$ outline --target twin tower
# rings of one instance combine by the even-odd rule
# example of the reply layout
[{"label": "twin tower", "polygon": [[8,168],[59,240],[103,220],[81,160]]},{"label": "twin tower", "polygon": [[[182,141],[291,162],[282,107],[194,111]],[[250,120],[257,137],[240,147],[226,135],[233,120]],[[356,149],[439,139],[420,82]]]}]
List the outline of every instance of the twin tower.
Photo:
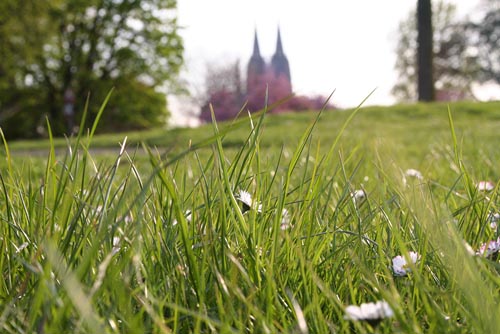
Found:
[{"label": "twin tower", "polygon": [[253,51],[252,55],[248,64],[247,73],[247,92],[250,92],[256,89],[263,84],[268,84],[271,82],[280,82],[282,87],[287,95],[292,93],[292,91],[290,71],[288,59],[284,53],[280,34],[280,30],[278,27],[276,50],[271,59],[271,62],[268,67],[260,53],[259,43],[256,30],[255,33]]}]

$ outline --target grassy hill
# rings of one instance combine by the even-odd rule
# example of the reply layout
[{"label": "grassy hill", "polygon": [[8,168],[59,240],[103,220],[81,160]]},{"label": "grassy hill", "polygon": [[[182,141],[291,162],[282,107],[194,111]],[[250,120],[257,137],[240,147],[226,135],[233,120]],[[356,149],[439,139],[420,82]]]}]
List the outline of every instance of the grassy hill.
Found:
[{"label": "grassy hill", "polygon": [[[477,103],[473,102],[457,102],[448,104],[444,103],[428,103],[373,107],[362,107],[360,111],[346,131],[346,135],[357,137],[363,141],[374,137],[405,140],[404,136],[412,132],[411,137],[427,141],[429,132],[433,138],[449,132],[448,119],[448,107],[450,107],[457,129],[465,135],[477,133],[477,135],[493,136],[500,121],[500,102]],[[92,147],[114,147],[127,135],[129,145],[144,143],[149,146],[170,147],[181,150],[190,142],[194,143],[202,141],[214,132],[209,124],[193,129],[185,129],[181,128],[168,130],[162,129],[116,134],[95,136],[92,143]],[[265,132],[262,137],[261,145],[266,147],[297,143],[298,137],[316,117],[316,112],[269,114],[265,120]],[[314,132],[316,137],[323,138],[327,141],[333,138],[353,110],[341,110],[325,111],[321,117]],[[219,123],[220,129],[233,128],[224,145],[238,144],[246,138],[249,126],[246,115],[242,115],[238,121]],[[49,147],[48,141],[35,140],[33,141],[18,141],[9,143],[12,150],[45,148]],[[68,143],[63,139],[55,139],[55,147],[65,147]]]},{"label": "grassy hill", "polygon": [[[450,109],[458,142],[465,159],[476,160],[495,159],[498,154],[494,143],[498,137],[498,130],[500,126],[500,102],[477,103],[471,102],[460,102],[456,103],[429,103],[361,108],[343,132],[338,146],[349,152],[355,152],[369,161],[377,160],[376,155],[392,160],[402,167],[409,166],[424,169],[430,169],[437,156],[446,151],[451,154],[451,135],[448,111]],[[200,143],[199,154],[211,154],[215,131],[210,123],[197,128],[157,129],[146,131],[94,136],[90,147],[94,149],[94,156],[101,157],[114,154],[125,137],[127,137],[127,146],[131,151],[138,146],[136,153],[139,157],[143,156],[142,144],[155,149],[162,153],[167,152],[172,157]],[[296,146],[307,127],[315,121],[318,112],[269,114],[265,117],[259,139],[260,151],[279,152],[282,147],[290,149]],[[312,145],[318,145],[321,153],[327,152],[354,109],[324,111],[315,126],[312,135]],[[224,136],[221,143],[228,152],[237,151],[246,141],[250,131],[251,123],[247,115],[242,115],[238,120],[217,124]],[[48,140],[10,142],[9,147],[12,152],[25,158],[30,157],[36,152],[35,157],[45,157],[51,144]],[[54,146],[64,151],[69,143],[65,138],[54,139]],[[497,176],[497,170],[489,161],[483,171],[484,175]],[[257,123],[259,116],[253,115],[253,122]]]}]

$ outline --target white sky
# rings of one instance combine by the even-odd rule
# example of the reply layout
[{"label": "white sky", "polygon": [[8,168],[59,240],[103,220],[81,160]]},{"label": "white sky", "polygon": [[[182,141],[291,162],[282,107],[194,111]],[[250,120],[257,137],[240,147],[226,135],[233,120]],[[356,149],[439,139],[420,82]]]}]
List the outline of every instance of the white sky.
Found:
[{"label": "white sky", "polygon": [[[291,0],[178,0],[178,23],[183,27],[181,34],[184,39],[186,66],[184,76],[192,86],[201,91],[207,64],[221,65],[239,59],[244,71],[253,49],[254,30],[257,29],[261,54],[268,62],[275,50],[278,24],[280,28],[284,51],[289,60],[293,90],[298,94],[327,96],[335,89],[332,102],[339,107],[350,107],[358,105],[373,89],[377,89],[366,103],[371,105],[390,104],[396,102],[389,92],[397,79],[394,71],[397,30],[399,22],[408,17],[408,13],[416,7],[416,0],[311,0],[307,1]],[[454,0],[460,15],[465,15],[473,10],[480,0]]]}]

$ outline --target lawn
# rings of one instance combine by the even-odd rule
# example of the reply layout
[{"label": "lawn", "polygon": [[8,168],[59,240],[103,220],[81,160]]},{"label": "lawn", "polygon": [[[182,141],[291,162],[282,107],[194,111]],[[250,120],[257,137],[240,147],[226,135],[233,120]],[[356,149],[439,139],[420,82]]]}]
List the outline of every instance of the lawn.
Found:
[{"label": "lawn", "polygon": [[[206,125],[197,129],[154,130],[147,132],[97,136],[85,135],[67,140],[8,142],[3,149],[0,173],[0,333],[495,333],[499,327],[499,228],[500,212],[497,132],[500,125],[500,102],[482,103],[465,102],[449,104],[435,103],[287,114],[243,115],[233,122]],[[375,302],[358,309],[348,306]]]}]

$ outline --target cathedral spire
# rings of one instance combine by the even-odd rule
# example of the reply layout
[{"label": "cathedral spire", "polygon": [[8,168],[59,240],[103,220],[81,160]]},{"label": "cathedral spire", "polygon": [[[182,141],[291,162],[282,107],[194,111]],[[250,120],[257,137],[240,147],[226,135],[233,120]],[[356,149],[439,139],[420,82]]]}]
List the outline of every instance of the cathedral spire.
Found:
[{"label": "cathedral spire", "polygon": [[257,31],[255,28],[254,39],[254,44],[252,58],[255,57],[261,57],[260,52],[259,44],[258,40]]},{"label": "cathedral spire", "polygon": [[266,69],[266,64],[260,53],[259,43],[258,42],[257,32],[255,29],[254,41],[253,52],[250,58],[247,69],[247,90],[250,91],[254,87],[261,81]]},{"label": "cathedral spire", "polygon": [[280,29],[278,25],[277,41],[276,50],[276,54],[284,54],[283,49],[281,38]]},{"label": "cathedral spire", "polygon": [[287,57],[284,53],[282,43],[280,29],[278,25],[277,37],[277,41],[275,54],[272,56],[271,63],[271,67],[273,72],[276,77],[284,77],[287,81],[290,87],[290,93],[291,91],[291,79],[289,65]]}]

